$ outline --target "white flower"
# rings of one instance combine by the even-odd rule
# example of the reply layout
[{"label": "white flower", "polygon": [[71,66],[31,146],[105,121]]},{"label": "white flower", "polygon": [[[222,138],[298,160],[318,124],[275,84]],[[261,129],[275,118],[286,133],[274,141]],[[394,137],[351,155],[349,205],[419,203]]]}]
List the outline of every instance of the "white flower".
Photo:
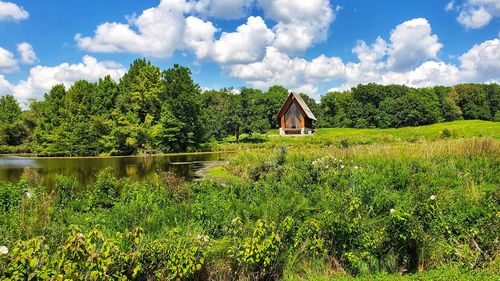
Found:
[{"label": "white flower", "polygon": [[390,213],[392,213],[396,210],[392,208],[391,208],[390,211]]},{"label": "white flower", "polygon": [[9,250],[6,246],[2,245],[1,247],[0,245],[0,254],[8,254]]},{"label": "white flower", "polygon": [[33,193],[31,191],[27,191],[25,194],[28,199],[31,199],[33,197]]},{"label": "white flower", "polygon": [[327,169],[330,167],[327,165],[324,167]]},{"label": "white flower", "polygon": [[359,167],[357,166],[352,167],[356,170],[358,170]]},{"label": "white flower", "polygon": [[435,200],[436,199],[435,195],[431,195],[430,198],[431,200]]},{"label": "white flower", "polygon": [[344,169],[345,166],[343,165],[339,166],[342,168],[340,169]]}]

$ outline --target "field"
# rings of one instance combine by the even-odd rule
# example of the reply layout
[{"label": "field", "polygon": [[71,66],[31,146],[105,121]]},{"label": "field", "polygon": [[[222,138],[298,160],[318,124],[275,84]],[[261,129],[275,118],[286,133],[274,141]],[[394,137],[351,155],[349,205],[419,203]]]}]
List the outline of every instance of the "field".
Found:
[{"label": "field", "polygon": [[[313,135],[307,136],[288,137],[284,138],[279,136],[277,130],[271,130],[265,135],[255,134],[251,136],[243,135],[240,143],[236,143],[234,137],[227,137],[224,142],[213,145],[213,149],[218,150],[234,150],[254,148],[263,148],[276,147],[282,145],[295,146],[314,145],[325,146],[332,145],[336,146],[345,145],[370,144],[379,143],[413,143],[427,141],[432,141],[449,138],[453,139],[479,137],[490,137],[496,139],[500,139],[500,123],[480,120],[463,120],[424,126],[382,129],[326,128],[317,129]],[[448,133],[442,134],[445,129]]]},{"label": "field", "polygon": [[237,150],[225,165],[213,168],[209,173],[211,179],[189,184],[165,172],[142,183],[113,178],[107,171],[102,173],[93,187],[84,192],[78,192],[72,179],[59,177],[53,192],[48,193],[35,172],[27,170],[19,183],[0,183],[0,247],[0,279],[35,280],[67,278],[93,280],[112,279],[159,280],[169,279],[213,280],[499,280],[500,271],[500,123],[480,121],[459,121],[422,127],[394,129],[321,129],[310,137],[248,136],[239,144],[229,139],[215,147],[220,150]]}]

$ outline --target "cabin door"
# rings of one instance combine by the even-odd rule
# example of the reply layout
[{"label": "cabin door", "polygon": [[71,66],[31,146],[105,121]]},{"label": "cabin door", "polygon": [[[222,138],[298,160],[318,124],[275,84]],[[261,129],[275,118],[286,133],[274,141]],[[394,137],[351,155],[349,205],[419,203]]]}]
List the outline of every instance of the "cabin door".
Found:
[{"label": "cabin door", "polygon": [[285,114],[285,128],[300,128],[301,123],[301,119],[302,117],[297,107],[296,107],[295,103],[292,102],[292,103]]}]

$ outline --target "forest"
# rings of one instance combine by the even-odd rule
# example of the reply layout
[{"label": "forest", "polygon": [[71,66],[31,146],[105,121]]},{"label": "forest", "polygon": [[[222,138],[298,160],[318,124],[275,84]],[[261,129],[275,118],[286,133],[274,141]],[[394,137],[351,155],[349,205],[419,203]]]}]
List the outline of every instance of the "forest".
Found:
[{"label": "forest", "polygon": [[[242,134],[263,133],[278,126],[275,115],[288,95],[288,89],[277,85],[265,91],[245,87],[237,91],[231,88],[204,91],[192,78],[190,69],[179,65],[163,71],[144,59],[136,59],[127,72],[117,83],[107,76],[94,83],[84,80],[76,81],[68,90],[62,85],[55,85],[44,96],[43,100],[31,100],[29,108],[23,111],[13,96],[8,93],[0,93],[0,153],[31,152],[41,156],[133,155],[145,153],[190,152],[210,149],[211,143],[222,141],[232,135],[238,143]],[[338,127],[367,128],[393,128],[424,125],[464,119],[474,119],[500,121],[500,86],[496,84],[460,84],[452,87],[438,86],[430,88],[415,88],[399,85],[380,85],[371,83],[357,86],[348,91],[327,93],[317,102],[304,93],[300,94],[319,120],[313,125],[317,128]]]}]

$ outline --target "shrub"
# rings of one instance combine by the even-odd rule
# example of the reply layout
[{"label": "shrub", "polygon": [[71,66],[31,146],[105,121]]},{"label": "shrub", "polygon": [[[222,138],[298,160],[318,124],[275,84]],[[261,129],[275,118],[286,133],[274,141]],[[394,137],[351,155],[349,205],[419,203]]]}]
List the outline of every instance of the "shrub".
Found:
[{"label": "shrub", "polygon": [[100,207],[109,208],[115,205],[119,197],[119,180],[113,176],[111,168],[106,168],[97,175],[96,181],[94,185],[94,197],[93,199],[94,207]]},{"label": "shrub", "polygon": [[23,195],[23,190],[16,184],[8,182],[0,182],[0,210],[3,212],[8,212],[19,205],[19,201],[20,202]]},{"label": "shrub", "polygon": [[452,132],[446,128],[441,132],[441,136],[439,137],[443,138],[443,139],[452,137]]},{"label": "shrub", "polygon": [[240,238],[236,236],[233,247],[229,250],[229,254],[233,259],[239,270],[240,270],[246,273],[253,274],[258,278],[263,278],[277,273],[278,266],[277,266],[279,251],[279,235],[275,232],[276,228],[274,223],[268,223],[263,220],[258,220],[252,232],[252,236]]},{"label": "shrub", "polygon": [[55,181],[56,203],[58,204],[65,205],[69,203],[71,201],[77,198],[77,184],[75,179],[74,178],[70,178],[62,175],[57,175]]},{"label": "shrub", "polygon": [[140,259],[145,276],[154,276],[160,280],[172,280],[189,279],[193,277],[196,273],[200,271],[205,263],[206,242],[208,242],[208,236],[200,235],[194,238],[181,235],[180,230],[176,228],[167,232],[164,238],[147,243],[142,252]]}]

